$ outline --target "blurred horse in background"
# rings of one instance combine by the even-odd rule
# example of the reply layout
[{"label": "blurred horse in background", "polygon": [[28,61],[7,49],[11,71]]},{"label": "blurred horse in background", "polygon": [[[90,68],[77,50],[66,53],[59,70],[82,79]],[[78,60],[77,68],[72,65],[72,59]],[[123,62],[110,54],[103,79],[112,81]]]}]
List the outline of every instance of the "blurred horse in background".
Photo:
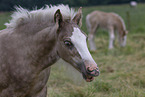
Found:
[{"label": "blurred horse in background", "polygon": [[12,14],[12,18],[9,23],[6,23],[7,28],[0,31],[0,97],[46,97],[47,93],[47,88],[46,84],[50,73],[50,69],[51,65],[61,58],[70,64],[80,72],[81,72],[83,77],[87,82],[91,82],[94,78],[94,77],[99,75],[99,71],[97,65],[88,50],[86,41],[87,37],[83,31],[82,32],[78,25],[81,24],[82,12],[82,7],[76,13],[72,8],[71,10],[68,6],[60,5],[57,6],[47,6],[44,8],[37,10],[29,11],[26,9],[21,8],[17,8],[17,11]]},{"label": "blurred horse in background", "polygon": [[124,46],[126,45],[126,40],[128,31],[126,29],[125,24],[123,20],[120,16],[115,13],[109,13],[98,11],[94,11],[92,12],[86,16],[86,25],[89,32],[88,38],[89,42],[90,49],[91,51],[95,51],[96,50],[96,46],[94,41],[95,35],[95,33],[98,29],[99,28],[105,29],[109,31],[110,40],[109,43],[109,49],[112,49],[113,47],[113,42],[115,38],[115,36],[114,32],[117,32],[118,38],[120,45],[121,46],[125,47]]},{"label": "blurred horse in background", "polygon": [[130,4],[130,6],[134,8],[137,7],[137,2],[135,1],[131,1]]}]

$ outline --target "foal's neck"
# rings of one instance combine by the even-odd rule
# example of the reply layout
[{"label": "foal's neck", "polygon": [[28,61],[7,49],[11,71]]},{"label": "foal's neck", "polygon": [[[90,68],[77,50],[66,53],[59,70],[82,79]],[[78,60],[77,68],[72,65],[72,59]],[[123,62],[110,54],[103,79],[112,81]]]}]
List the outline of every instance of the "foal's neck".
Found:
[{"label": "foal's neck", "polygon": [[[32,48],[28,48],[27,51],[31,50],[31,52],[30,57],[32,58],[32,62],[29,63],[32,65],[34,65],[39,67],[40,66],[42,67],[40,68],[45,68],[52,65],[52,64],[56,62],[59,58],[57,54],[56,48],[57,36],[56,37],[57,25],[54,23],[40,23],[40,24],[33,22],[35,23],[26,24],[21,26],[16,29],[15,34],[21,34],[22,38],[26,38],[24,39],[28,41],[26,42],[29,43],[29,47],[30,47]],[[25,42],[24,44],[26,44]]]},{"label": "foal's neck", "polygon": [[[34,65],[37,66],[41,69],[42,69],[46,68],[50,66],[58,60],[59,58],[56,51],[56,46],[57,38],[56,34],[57,28],[55,24],[50,24],[50,25],[46,27],[46,24],[44,27],[46,28],[41,28],[41,31],[40,28],[38,28],[37,29],[37,24],[34,28],[35,30],[33,31],[39,31],[37,32],[32,32],[32,35],[30,32],[30,34],[28,33],[28,37],[24,36],[27,38],[28,42],[33,42],[29,45],[33,48],[31,48],[32,64],[30,65]],[[23,35],[22,33],[22,36],[27,35],[26,33],[25,35],[25,31]],[[32,31],[31,29],[30,31]],[[39,27],[39,25],[38,26]]]},{"label": "foal's neck", "polygon": [[55,25],[48,27],[42,30],[36,34],[36,40],[38,40],[42,42],[41,44],[37,44],[41,46],[39,50],[40,52],[40,57],[39,56],[38,60],[41,59],[41,56],[41,55],[45,57],[46,58],[42,58],[43,60],[39,63],[43,63],[44,67],[43,68],[50,66],[54,63],[59,59],[59,57],[57,53],[57,46],[56,48],[57,42],[57,38],[56,33],[57,29],[56,25]]}]

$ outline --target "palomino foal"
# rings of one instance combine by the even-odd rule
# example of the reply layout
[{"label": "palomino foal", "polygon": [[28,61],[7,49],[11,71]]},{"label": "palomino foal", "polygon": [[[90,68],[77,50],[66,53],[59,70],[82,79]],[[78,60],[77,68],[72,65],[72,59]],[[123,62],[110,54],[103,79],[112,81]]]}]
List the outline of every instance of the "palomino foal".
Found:
[{"label": "palomino foal", "polygon": [[99,71],[97,65],[90,54],[87,47],[86,40],[86,36],[84,32],[80,28],[78,25],[81,24],[82,12],[80,7],[77,13],[72,9],[67,6],[61,5],[56,6],[48,6],[44,9],[29,11],[25,9],[21,8],[17,8],[17,10],[12,16],[12,20],[6,24],[7,28],[1,31],[0,32],[0,97],[46,97],[47,92],[47,88],[46,84],[50,73],[50,66],[55,63],[58,59],[62,58],[64,60],[69,63],[79,71],[82,73],[83,77],[87,82],[91,82],[94,78],[94,77],[99,75]]},{"label": "palomino foal", "polygon": [[94,11],[92,12],[86,16],[86,25],[89,32],[88,38],[89,42],[90,49],[91,51],[95,51],[96,49],[96,48],[94,40],[95,33],[99,27],[100,28],[105,29],[109,31],[110,40],[109,43],[109,49],[112,49],[113,47],[113,42],[115,38],[114,32],[117,32],[118,38],[120,45],[121,46],[125,46],[126,44],[127,33],[129,33],[126,30],[125,24],[122,18],[118,15],[114,13],[107,13],[99,11]]}]

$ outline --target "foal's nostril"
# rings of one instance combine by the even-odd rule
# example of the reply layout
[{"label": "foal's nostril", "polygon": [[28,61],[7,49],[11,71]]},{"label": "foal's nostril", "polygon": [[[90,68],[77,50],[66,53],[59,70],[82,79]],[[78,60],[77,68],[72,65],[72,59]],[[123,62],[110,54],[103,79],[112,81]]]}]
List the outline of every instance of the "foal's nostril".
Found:
[{"label": "foal's nostril", "polygon": [[94,69],[91,67],[89,67],[87,68],[88,72],[92,72]]},{"label": "foal's nostril", "polygon": [[99,69],[95,67],[96,68],[88,67],[87,69],[87,73],[91,76],[98,76],[100,74]]},{"label": "foal's nostril", "polygon": [[99,76],[100,73],[99,70],[96,69],[95,72],[95,76]]}]

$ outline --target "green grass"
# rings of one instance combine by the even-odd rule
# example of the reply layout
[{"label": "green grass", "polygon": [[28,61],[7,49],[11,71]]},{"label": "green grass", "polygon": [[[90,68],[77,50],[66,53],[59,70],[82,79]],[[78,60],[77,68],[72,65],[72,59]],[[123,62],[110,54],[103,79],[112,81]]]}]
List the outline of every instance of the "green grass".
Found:
[{"label": "green grass", "polygon": [[4,29],[6,26],[3,24],[9,21],[8,20],[10,19],[10,13],[8,12],[0,12],[0,30]]},{"label": "green grass", "polygon": [[[47,82],[48,88],[48,93],[49,97],[145,97],[145,11],[144,13],[145,8],[145,4],[139,4],[136,9],[132,9],[127,5],[118,5],[102,6],[84,7],[83,10],[83,24],[82,29],[87,33],[88,33],[86,28],[85,25],[85,18],[87,14],[94,10],[99,10],[107,12],[115,12],[122,16],[127,26],[127,21],[126,13],[129,12],[130,16],[130,30],[128,36],[127,43],[126,47],[122,48],[120,48],[116,40],[115,44],[115,48],[112,50],[108,50],[108,33],[103,31],[104,32],[101,31],[97,32],[95,41],[97,45],[97,49],[96,52],[91,53],[94,59],[98,65],[101,73],[99,77],[95,78],[94,82],[89,83],[85,82],[82,78],[81,74],[80,74],[74,69],[67,64],[63,65],[65,63],[61,61],[60,61],[56,64],[52,66],[51,74],[48,83]],[[10,19],[10,13],[0,13],[0,29],[4,29],[6,27],[2,25],[9,20],[7,19]]]}]

